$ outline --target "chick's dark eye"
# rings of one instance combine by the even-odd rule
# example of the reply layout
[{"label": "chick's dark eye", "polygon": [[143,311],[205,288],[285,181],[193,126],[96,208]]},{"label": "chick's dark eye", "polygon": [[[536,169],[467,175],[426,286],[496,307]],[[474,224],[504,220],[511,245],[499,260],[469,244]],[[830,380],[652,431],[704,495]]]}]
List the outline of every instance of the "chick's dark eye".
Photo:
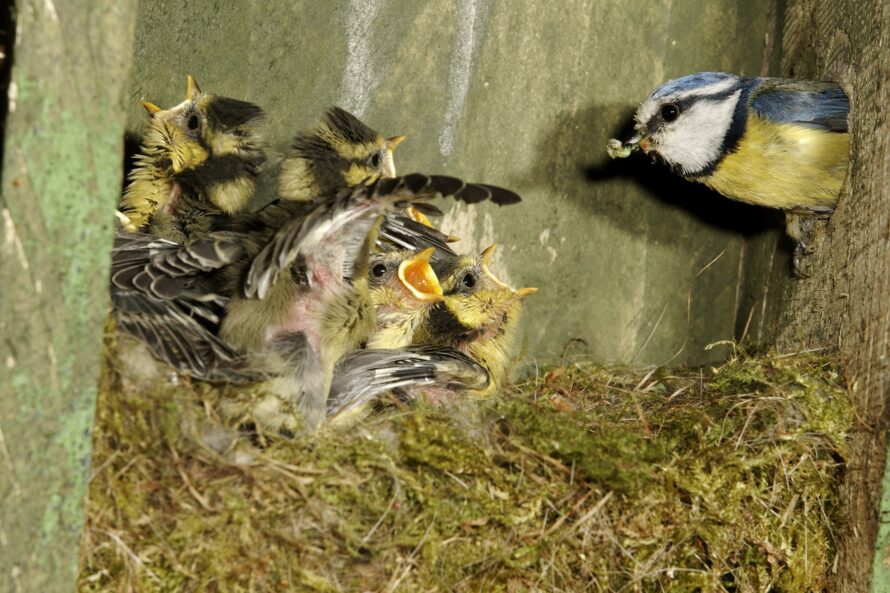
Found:
[{"label": "chick's dark eye", "polygon": [[379,153],[374,153],[371,158],[370,162],[371,162],[372,167],[377,167],[380,165],[381,157]]},{"label": "chick's dark eye", "polygon": [[386,273],[387,269],[384,264],[375,264],[372,269],[372,275],[375,277],[380,278]]},{"label": "chick's dark eye", "polygon": [[662,106],[659,112],[662,119],[667,122],[671,122],[677,119],[680,112],[679,106],[675,104],[670,103]]},{"label": "chick's dark eye", "polygon": [[465,287],[469,288],[473,288],[476,284],[476,277],[470,273],[466,273],[462,279],[462,283]]},{"label": "chick's dark eye", "polygon": [[187,125],[190,130],[196,130],[199,125],[199,119],[197,115],[193,114],[188,118]]}]

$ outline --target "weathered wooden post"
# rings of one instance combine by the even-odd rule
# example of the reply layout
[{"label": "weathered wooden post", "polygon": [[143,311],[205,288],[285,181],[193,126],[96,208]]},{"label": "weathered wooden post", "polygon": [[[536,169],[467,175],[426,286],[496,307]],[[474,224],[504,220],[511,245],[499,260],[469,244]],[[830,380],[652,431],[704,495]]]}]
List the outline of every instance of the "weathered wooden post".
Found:
[{"label": "weathered wooden post", "polygon": [[[873,592],[890,591],[890,549],[887,534],[887,507],[878,512],[883,480],[886,489],[885,465],[890,387],[890,165],[890,87],[890,4],[882,0],[790,0],[785,15],[782,74],[804,77],[832,77],[844,81],[851,98],[852,161],[848,180],[838,208],[807,267],[812,277],[795,284],[782,327],[780,341],[784,347],[837,347],[844,370],[855,390],[859,423],[853,435],[842,497],[847,512],[838,529],[840,557],[835,591],[866,592],[871,578]],[[874,554],[879,526],[883,535]]]},{"label": "weathered wooden post", "polygon": [[106,303],[108,262],[112,235],[112,213],[121,185],[121,151],[124,127],[122,92],[128,82],[136,11],[135,0],[20,0],[15,8],[15,40],[4,150],[0,204],[0,590],[22,592],[73,591],[83,519],[83,497],[88,476],[92,424]]}]

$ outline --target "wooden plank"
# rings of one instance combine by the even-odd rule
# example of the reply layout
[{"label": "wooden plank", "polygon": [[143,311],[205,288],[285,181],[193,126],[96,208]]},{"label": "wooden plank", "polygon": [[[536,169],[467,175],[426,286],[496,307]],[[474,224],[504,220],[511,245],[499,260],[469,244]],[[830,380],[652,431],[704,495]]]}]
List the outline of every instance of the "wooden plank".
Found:
[{"label": "wooden plank", "polygon": [[91,434],[105,312],[113,211],[121,185],[121,160],[124,123],[122,92],[128,83],[136,10],[136,0],[19,0],[15,11],[16,30],[5,139],[0,204],[0,467],[0,590],[30,592],[73,590],[83,518],[82,501],[88,476]]},{"label": "wooden plank", "polygon": [[844,511],[837,528],[839,553],[836,592],[890,591],[890,567],[880,560],[873,562],[882,484],[888,484],[885,468],[890,387],[890,169],[890,114],[887,109],[890,72],[890,4],[882,0],[789,0],[785,17],[782,74],[800,77],[826,77],[840,80],[849,94],[852,106],[850,124],[853,135],[849,175],[836,212],[814,243],[815,253],[804,263],[810,278],[794,283],[779,342],[786,349],[828,347],[837,350],[857,404],[857,425],[851,437],[841,504]]}]

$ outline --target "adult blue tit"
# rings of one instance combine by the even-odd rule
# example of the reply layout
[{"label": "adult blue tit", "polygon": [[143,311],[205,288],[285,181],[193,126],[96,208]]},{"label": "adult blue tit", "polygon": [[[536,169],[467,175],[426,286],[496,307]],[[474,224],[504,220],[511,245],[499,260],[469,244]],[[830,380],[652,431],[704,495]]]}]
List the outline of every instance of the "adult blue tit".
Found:
[{"label": "adult blue tit", "polygon": [[129,183],[120,201],[120,220],[125,231],[144,231],[169,240],[180,242],[205,235],[215,214],[230,214],[243,210],[253,196],[259,171],[266,161],[265,144],[262,133],[264,113],[260,106],[235,99],[202,92],[193,77],[188,76],[186,98],[178,105],[166,110],[148,102],[142,102],[150,116],[140,152],[135,158],[136,164],[129,177]]},{"label": "adult blue tit", "polygon": [[729,198],[753,204],[781,209],[787,213],[789,235],[800,243],[806,238],[799,216],[827,215],[833,211],[846,174],[849,155],[848,98],[837,83],[740,76],[716,72],[703,72],[668,81],[656,89],[637,110],[635,134],[625,142],[610,140],[608,153],[613,157],[626,157],[637,149],[661,159],[675,172],[690,180],[703,183]]}]

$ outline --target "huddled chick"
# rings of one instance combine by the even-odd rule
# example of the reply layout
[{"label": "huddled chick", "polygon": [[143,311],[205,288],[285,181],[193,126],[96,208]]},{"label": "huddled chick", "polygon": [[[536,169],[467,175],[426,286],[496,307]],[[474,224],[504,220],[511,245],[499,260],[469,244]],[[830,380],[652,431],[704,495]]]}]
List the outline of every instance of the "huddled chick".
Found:
[{"label": "huddled chick", "polygon": [[366,344],[367,349],[396,349],[411,345],[416,328],[427,318],[432,307],[443,299],[441,286],[429,260],[435,252],[434,246],[419,251],[403,250],[376,253],[371,256],[368,268],[371,300],[375,309],[376,325]]},{"label": "huddled chick", "polygon": [[[328,414],[331,422],[348,425],[369,412],[374,401],[385,394],[395,392],[401,400],[411,400],[420,397],[433,401],[458,397],[481,398],[491,396],[502,388],[507,377],[509,358],[524,298],[538,291],[534,288],[514,289],[500,281],[488,267],[496,246],[492,245],[477,256],[452,256],[443,258],[432,266],[438,279],[436,294],[442,294],[432,306],[407,308],[400,310],[400,317],[412,320],[413,333],[409,339],[384,345],[382,349],[357,352],[342,360],[337,367],[338,374],[328,402]],[[389,348],[407,348],[402,354]]]},{"label": "huddled chick", "polygon": [[332,107],[324,116],[319,124],[309,129],[298,132],[294,138],[291,152],[282,163],[278,186],[278,197],[288,200],[306,201],[322,195],[326,195],[357,184],[373,182],[383,177],[391,178],[396,176],[393,152],[406,137],[402,136],[384,137],[342,108]]},{"label": "huddled chick", "polygon": [[214,217],[236,213],[246,208],[254,194],[258,175],[266,160],[266,152],[262,129],[264,111],[257,105],[240,100],[202,92],[193,77],[189,76],[185,101],[166,111],[149,102],[143,103],[150,115],[141,148],[129,177],[129,183],[121,199],[119,209],[122,226],[127,232],[143,231],[172,241],[183,242],[201,236],[209,231]]},{"label": "huddled chick", "polygon": [[426,321],[417,328],[412,343],[416,345],[448,346],[466,354],[485,368],[491,380],[486,389],[473,393],[478,396],[488,396],[500,389],[506,378],[510,353],[518,323],[523,299],[538,291],[531,287],[515,289],[502,282],[490,271],[489,266],[496,245],[491,245],[477,256],[463,256],[445,261],[438,266],[443,294],[443,301],[432,309]]}]

